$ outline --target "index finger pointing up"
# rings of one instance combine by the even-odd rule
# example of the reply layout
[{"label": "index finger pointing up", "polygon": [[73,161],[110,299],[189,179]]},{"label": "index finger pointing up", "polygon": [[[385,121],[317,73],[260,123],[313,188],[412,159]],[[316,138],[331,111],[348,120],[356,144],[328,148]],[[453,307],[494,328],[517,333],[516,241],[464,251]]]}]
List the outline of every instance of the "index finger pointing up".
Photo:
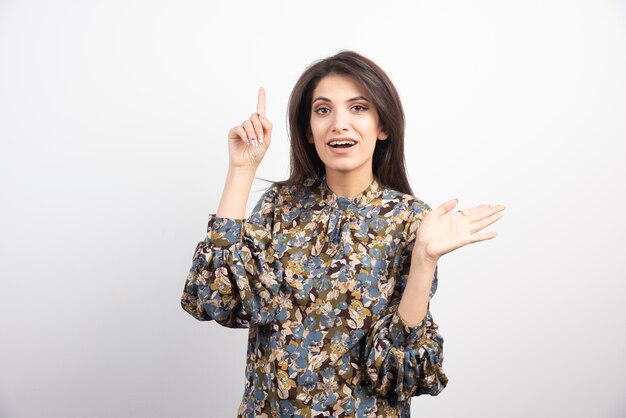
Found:
[{"label": "index finger pointing up", "polygon": [[265,91],[263,87],[260,87],[258,92],[257,113],[263,114],[264,116],[265,112],[266,103],[265,96]]}]

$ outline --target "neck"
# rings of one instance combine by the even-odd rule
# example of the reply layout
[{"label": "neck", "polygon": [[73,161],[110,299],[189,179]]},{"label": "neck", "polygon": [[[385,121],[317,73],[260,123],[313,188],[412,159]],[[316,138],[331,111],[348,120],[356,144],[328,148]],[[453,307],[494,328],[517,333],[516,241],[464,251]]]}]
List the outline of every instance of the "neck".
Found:
[{"label": "neck", "polygon": [[372,172],[367,173],[370,175],[361,175],[363,174],[354,172],[350,173],[343,173],[327,170],[326,173],[326,182],[329,188],[338,196],[343,196],[351,198],[361,194],[374,181],[374,176]]}]

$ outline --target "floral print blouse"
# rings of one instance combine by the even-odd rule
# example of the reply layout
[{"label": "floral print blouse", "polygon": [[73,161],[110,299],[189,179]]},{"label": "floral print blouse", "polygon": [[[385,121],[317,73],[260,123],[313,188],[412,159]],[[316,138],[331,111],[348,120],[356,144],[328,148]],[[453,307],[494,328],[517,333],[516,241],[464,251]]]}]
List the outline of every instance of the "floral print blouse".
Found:
[{"label": "floral print blouse", "polygon": [[[415,197],[385,187],[376,179],[358,196],[351,198],[336,195],[323,180],[308,179],[299,193],[294,187],[273,185],[263,195],[247,220],[209,216],[206,238],[197,244],[182,296],[182,308],[199,320],[213,320],[225,327],[249,328],[244,396],[238,411],[238,417],[410,417],[410,397],[424,394],[437,395],[449,381],[442,370],[443,340],[429,310],[421,323],[412,327],[405,325],[396,312],[408,275],[416,231],[429,206]],[[429,297],[434,295],[438,283],[436,269]]]}]

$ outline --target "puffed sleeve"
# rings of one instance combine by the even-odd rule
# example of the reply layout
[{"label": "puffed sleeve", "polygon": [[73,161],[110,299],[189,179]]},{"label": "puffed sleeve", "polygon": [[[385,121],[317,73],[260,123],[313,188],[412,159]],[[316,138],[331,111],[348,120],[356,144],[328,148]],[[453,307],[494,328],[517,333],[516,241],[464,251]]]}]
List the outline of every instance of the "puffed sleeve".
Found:
[{"label": "puffed sleeve", "polygon": [[[397,311],[408,277],[416,231],[423,216],[431,208],[423,202],[412,207],[417,210],[405,227],[406,246],[400,258],[399,267],[395,272],[396,280],[394,291],[389,303],[378,320],[373,325],[367,335],[364,357],[367,374],[377,394],[384,396],[391,396],[401,400],[424,394],[437,395],[446,387],[448,379],[442,369],[443,355],[443,340],[433,319],[429,308],[422,322],[412,327],[405,325],[398,315]],[[429,297],[432,298],[436,291],[438,282],[436,267]]]},{"label": "puffed sleeve", "polygon": [[272,240],[275,217],[279,208],[277,186],[272,186],[261,197],[247,220],[218,217],[214,214],[209,215],[207,233],[204,239],[197,244],[192,261],[192,265],[187,275],[181,300],[182,308],[198,320],[214,320],[224,326],[234,328],[244,328],[254,324],[267,324],[273,320],[277,309],[276,297],[281,284],[274,271],[274,253]]}]

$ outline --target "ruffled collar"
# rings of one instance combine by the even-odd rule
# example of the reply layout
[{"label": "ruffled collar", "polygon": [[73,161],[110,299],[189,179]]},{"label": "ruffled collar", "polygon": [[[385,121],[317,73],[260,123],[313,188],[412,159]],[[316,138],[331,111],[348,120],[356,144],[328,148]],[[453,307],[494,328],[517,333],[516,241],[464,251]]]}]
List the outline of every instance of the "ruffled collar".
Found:
[{"label": "ruffled collar", "polygon": [[383,189],[378,180],[374,176],[373,180],[367,188],[355,196],[351,197],[339,196],[332,191],[326,182],[325,178],[317,180],[313,179],[308,179],[304,185],[311,186],[317,182],[319,197],[319,201],[322,206],[327,206],[343,210],[350,208],[363,209],[373,201],[381,196]]}]

